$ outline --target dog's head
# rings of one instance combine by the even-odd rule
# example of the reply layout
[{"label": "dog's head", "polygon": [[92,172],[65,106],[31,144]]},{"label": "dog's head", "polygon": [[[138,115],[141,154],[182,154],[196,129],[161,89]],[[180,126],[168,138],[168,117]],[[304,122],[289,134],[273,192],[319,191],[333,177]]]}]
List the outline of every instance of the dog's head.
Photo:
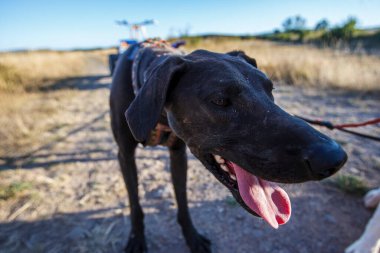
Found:
[{"label": "dog's head", "polygon": [[292,183],[323,179],[333,174],[345,163],[347,156],[337,143],[308,125],[303,121],[288,114],[275,104],[272,93],[273,84],[257,67],[256,61],[250,58],[240,51],[235,51],[225,54],[214,53],[203,50],[198,50],[186,56],[169,56],[162,61],[153,64],[147,72],[145,84],[125,114],[134,137],[139,141],[144,141],[156,125],[162,110],[166,111],[170,126],[179,137],[186,142],[191,151],[219,181],[229,189],[237,201],[250,213],[261,216],[275,228],[289,220],[291,210],[288,195],[273,182]]}]

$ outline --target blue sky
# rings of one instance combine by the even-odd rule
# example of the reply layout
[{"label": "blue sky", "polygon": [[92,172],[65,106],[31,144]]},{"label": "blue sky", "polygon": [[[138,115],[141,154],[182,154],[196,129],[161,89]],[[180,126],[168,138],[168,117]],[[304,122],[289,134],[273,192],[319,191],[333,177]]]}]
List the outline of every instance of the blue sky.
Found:
[{"label": "blue sky", "polygon": [[149,36],[159,36],[164,38],[170,35],[177,35],[179,31],[189,28],[190,34],[212,33],[255,34],[281,28],[282,21],[287,17],[299,14],[307,19],[307,26],[313,27],[318,20],[325,17],[333,24],[338,24],[342,22],[349,16],[354,16],[358,18],[360,27],[369,27],[380,26],[380,0],[321,0],[317,1],[295,0],[266,0],[206,0],[178,1],[168,0],[125,1],[69,0],[0,0],[0,50],[49,48],[54,49],[62,49],[100,47],[111,46],[117,44],[119,39],[129,37],[128,29],[116,25],[114,21],[118,19],[126,19],[132,21],[139,21],[151,18],[158,20],[158,25],[148,27]]}]

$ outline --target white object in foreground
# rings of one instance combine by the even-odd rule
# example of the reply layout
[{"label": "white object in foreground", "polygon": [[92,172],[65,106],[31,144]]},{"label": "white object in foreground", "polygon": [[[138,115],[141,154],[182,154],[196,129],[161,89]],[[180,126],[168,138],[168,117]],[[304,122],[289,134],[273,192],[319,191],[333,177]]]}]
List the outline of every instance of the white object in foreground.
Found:
[{"label": "white object in foreground", "polygon": [[377,207],[374,214],[368,223],[362,236],[345,250],[345,253],[380,253],[380,187],[367,193],[364,199],[364,203],[366,207]]}]

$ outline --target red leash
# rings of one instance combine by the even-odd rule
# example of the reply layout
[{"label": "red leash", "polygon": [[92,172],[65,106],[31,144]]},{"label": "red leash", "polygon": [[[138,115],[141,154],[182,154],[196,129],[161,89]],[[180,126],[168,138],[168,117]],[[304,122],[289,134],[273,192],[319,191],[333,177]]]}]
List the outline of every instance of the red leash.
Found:
[{"label": "red leash", "polygon": [[345,124],[335,125],[328,121],[313,120],[296,115],[294,115],[294,116],[303,120],[311,124],[316,125],[323,126],[331,130],[335,129],[365,138],[373,140],[378,141],[380,142],[380,137],[369,135],[362,133],[357,132],[350,130],[344,129],[347,128],[359,127],[364,126],[378,124],[380,123],[380,118],[376,118],[368,121],[357,123],[353,123]]},{"label": "red leash", "polygon": [[335,128],[348,128],[359,127],[369,125],[376,124],[380,123],[380,118],[375,118],[375,119],[359,123],[353,123],[337,125],[334,125]]}]

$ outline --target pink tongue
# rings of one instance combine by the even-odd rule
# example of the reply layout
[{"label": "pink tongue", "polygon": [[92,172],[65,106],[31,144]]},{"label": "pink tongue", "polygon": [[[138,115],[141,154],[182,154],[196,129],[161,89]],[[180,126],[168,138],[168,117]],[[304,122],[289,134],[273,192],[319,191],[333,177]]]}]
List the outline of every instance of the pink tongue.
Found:
[{"label": "pink tongue", "polygon": [[229,161],[229,165],[231,165],[236,173],[239,191],[242,198],[247,206],[270,224],[273,228],[277,229],[279,225],[285,224],[290,219],[291,213],[291,204],[288,195],[282,188],[275,184],[259,178],[249,173],[237,165]]}]

